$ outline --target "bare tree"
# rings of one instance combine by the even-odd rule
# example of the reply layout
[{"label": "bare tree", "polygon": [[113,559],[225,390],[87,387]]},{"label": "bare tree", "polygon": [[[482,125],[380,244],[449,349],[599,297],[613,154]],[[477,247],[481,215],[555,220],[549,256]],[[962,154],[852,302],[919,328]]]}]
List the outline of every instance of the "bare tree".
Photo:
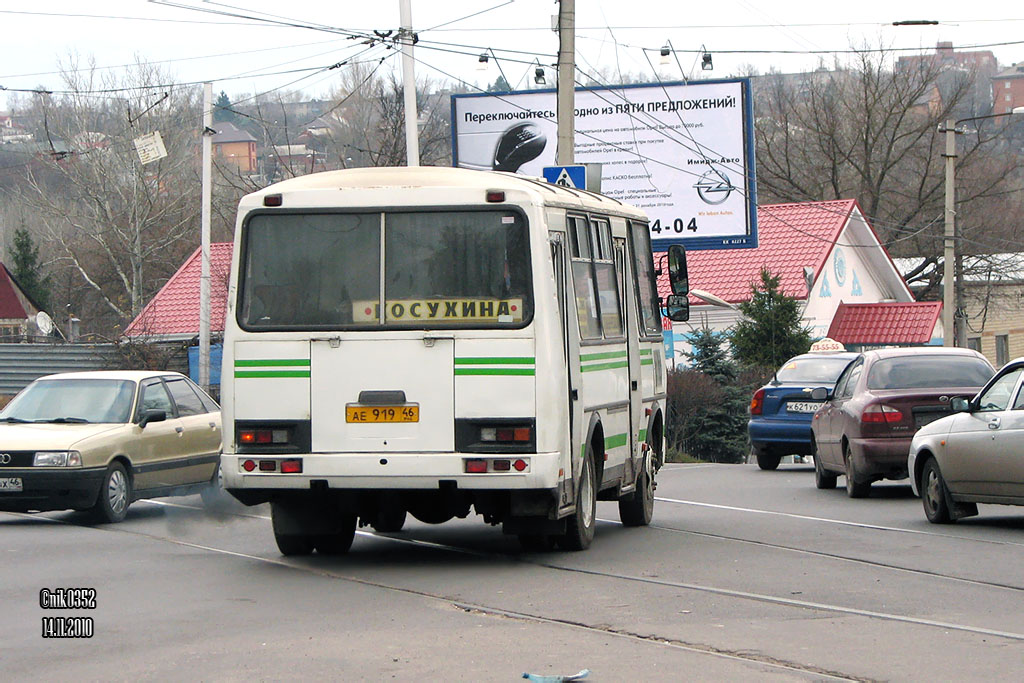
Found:
[{"label": "bare tree", "polygon": [[[44,162],[26,166],[24,178],[10,192],[31,212],[36,234],[41,235],[50,256],[74,274],[66,279],[68,304],[90,312],[87,328],[110,333],[129,322],[197,244],[199,207],[198,130],[201,119],[197,88],[175,87],[161,70],[142,62],[123,74],[101,76],[91,64],[81,68],[73,58],[63,71],[64,93],[36,95],[31,109]],[[168,153],[167,158],[142,166],[134,146],[134,138],[159,130]],[[58,276],[58,293],[63,280]]]},{"label": "bare tree", "polygon": [[[329,140],[326,149],[330,161],[340,167],[359,166],[403,166],[406,160],[404,104],[402,86],[396,75],[390,72],[382,75],[371,65],[354,65],[345,72],[340,87],[333,93],[331,110],[323,118],[329,122]],[[447,98],[436,82],[426,79],[417,84],[417,99],[420,160],[423,165],[449,165],[451,161],[449,107]]]},{"label": "bare tree", "polygon": [[[922,257],[920,271],[933,280],[942,269],[927,269],[942,253],[944,189],[944,135],[937,130],[945,120],[988,113],[992,102],[979,98],[978,74],[970,71],[948,69],[938,60],[920,60],[894,70],[887,66],[892,57],[884,51],[858,50],[850,64],[799,75],[771,74],[756,80],[755,93],[758,186],[761,203],[856,198],[884,242],[895,255]],[[959,138],[957,165],[957,216],[962,226],[965,246],[974,242],[975,250],[998,250],[1013,229],[1002,214],[991,210],[994,206],[1021,199],[1005,194],[1015,184],[1020,185],[1021,156],[1012,154],[995,126],[987,125]]]}]

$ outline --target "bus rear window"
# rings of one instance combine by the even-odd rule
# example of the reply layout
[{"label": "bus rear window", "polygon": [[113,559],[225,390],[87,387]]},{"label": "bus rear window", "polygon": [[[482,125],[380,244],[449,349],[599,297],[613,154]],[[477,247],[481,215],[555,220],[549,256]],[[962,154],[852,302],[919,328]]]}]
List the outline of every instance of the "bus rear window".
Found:
[{"label": "bus rear window", "polygon": [[[520,327],[532,317],[528,238],[523,217],[506,210],[294,214],[268,213],[251,216],[244,234],[243,277],[239,298],[238,322],[246,329],[327,329],[380,327]],[[381,273],[381,245],[383,236],[383,279]]]}]

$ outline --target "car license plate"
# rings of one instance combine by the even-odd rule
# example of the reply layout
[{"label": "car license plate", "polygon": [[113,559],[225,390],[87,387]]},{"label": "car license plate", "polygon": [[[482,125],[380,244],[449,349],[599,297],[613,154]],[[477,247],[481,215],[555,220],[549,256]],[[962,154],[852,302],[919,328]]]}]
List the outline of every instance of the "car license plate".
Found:
[{"label": "car license plate", "polygon": [[419,421],[419,405],[393,406],[346,406],[346,422],[351,423],[410,423]]},{"label": "car license plate", "polygon": [[821,402],[787,402],[787,411],[797,413],[815,413],[821,405]]},{"label": "car license plate", "polygon": [[6,478],[0,478],[0,492],[23,492],[23,485],[21,477],[8,477]]}]

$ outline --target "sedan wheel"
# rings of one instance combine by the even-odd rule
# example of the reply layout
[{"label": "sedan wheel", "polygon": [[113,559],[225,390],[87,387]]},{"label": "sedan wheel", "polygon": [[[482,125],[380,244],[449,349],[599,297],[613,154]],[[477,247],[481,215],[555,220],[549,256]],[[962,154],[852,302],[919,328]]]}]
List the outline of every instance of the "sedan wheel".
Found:
[{"label": "sedan wheel", "polygon": [[97,500],[92,509],[93,514],[99,521],[113,523],[121,522],[125,517],[131,501],[131,482],[123,465],[118,462],[113,462],[106,471]]},{"label": "sedan wheel", "polygon": [[921,495],[925,514],[929,522],[937,524],[945,524],[953,521],[947,501],[947,490],[937,462],[933,458],[928,460],[924,467],[920,484]]},{"label": "sedan wheel", "polygon": [[853,498],[863,498],[868,496],[870,491],[871,482],[861,482],[857,480],[857,474],[852,456],[850,454],[847,447],[844,446],[844,454],[846,486],[848,497]]},{"label": "sedan wheel", "polygon": [[812,438],[811,447],[815,470],[815,484],[817,489],[834,489],[837,484],[837,475],[834,473],[825,469],[822,463],[816,447],[816,443]]},{"label": "sedan wheel", "polygon": [[781,456],[776,454],[771,454],[761,451],[755,451],[757,462],[760,469],[768,471],[775,470],[778,468],[781,460]]}]

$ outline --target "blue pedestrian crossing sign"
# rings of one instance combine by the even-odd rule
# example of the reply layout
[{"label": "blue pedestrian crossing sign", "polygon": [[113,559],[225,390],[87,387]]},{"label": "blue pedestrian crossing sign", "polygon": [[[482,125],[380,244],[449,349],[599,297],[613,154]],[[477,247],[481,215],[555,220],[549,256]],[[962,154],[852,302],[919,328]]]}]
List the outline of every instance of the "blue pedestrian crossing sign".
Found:
[{"label": "blue pedestrian crossing sign", "polygon": [[569,165],[567,166],[551,166],[543,168],[543,177],[550,183],[576,189],[586,189],[586,167],[583,165]]}]

